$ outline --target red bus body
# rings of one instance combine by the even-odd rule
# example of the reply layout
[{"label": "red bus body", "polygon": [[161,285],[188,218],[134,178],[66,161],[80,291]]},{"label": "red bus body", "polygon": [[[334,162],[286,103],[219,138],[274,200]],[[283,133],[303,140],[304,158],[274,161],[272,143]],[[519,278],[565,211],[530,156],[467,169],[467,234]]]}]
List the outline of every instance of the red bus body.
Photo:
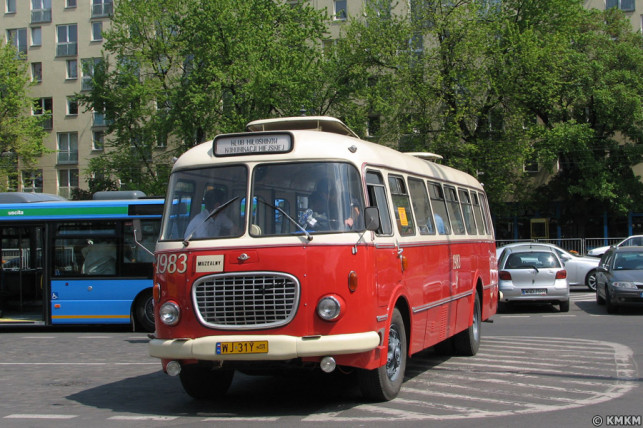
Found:
[{"label": "red bus body", "polygon": [[[207,186],[228,187],[228,192],[247,175],[249,184],[239,186],[238,212],[243,218],[233,235],[214,239],[195,239],[171,234],[172,221],[178,222],[181,201],[171,186],[187,188],[191,179],[171,180],[164,219],[165,231],[156,248],[155,300],[156,332],[149,346],[150,355],[161,359],[165,370],[171,374],[179,372],[186,391],[194,397],[209,397],[225,392],[232,376],[219,376],[222,370],[279,361],[313,365],[354,368],[364,374],[363,390],[369,399],[390,400],[399,392],[406,357],[438,344],[456,340],[455,352],[474,354],[478,348],[480,323],[495,314],[497,302],[497,272],[493,231],[481,184],[464,173],[362,141],[334,122],[329,122],[340,129],[301,130],[304,118],[274,124],[271,133],[286,129],[291,137],[290,150],[281,154],[267,153],[217,156],[213,142],[177,161],[173,174],[187,178],[193,167],[206,168],[210,165],[243,164],[238,180],[223,183],[211,178]],[[385,226],[310,234],[300,231],[285,218],[286,212],[295,218],[294,194],[279,184],[265,185],[272,195],[265,210],[258,201],[262,196],[260,182],[263,173],[276,183],[279,173],[269,176],[270,165],[292,162],[293,181],[304,187],[303,179],[295,179],[296,164],[315,161],[309,165],[359,176],[354,187],[366,206],[375,206],[376,192],[388,198],[378,206],[378,224],[387,221],[381,212],[387,208],[392,228],[387,232]],[[440,234],[421,224],[420,198],[412,198],[406,187],[416,189],[437,184],[462,196],[460,214],[451,210],[451,233]],[[457,217],[466,212],[477,213],[468,217],[474,228],[456,234]],[[339,153],[336,147],[321,148],[317,139],[335,139],[348,150]],[[329,303],[332,319],[321,319],[319,307]],[[220,388],[203,386],[208,382],[221,383]],[[272,204],[290,208],[283,213]],[[259,212],[268,212],[261,225]],[[264,321],[249,320],[258,314]],[[474,201],[469,207],[464,200],[470,198]],[[277,302],[283,294],[286,305]],[[379,177],[381,183],[370,186]]]}]

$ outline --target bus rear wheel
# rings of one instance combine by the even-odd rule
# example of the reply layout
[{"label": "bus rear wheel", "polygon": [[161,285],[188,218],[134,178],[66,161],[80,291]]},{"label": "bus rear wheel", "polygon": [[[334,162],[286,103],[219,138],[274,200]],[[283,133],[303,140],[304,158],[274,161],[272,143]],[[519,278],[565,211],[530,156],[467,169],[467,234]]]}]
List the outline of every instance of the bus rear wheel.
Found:
[{"label": "bus rear wheel", "polygon": [[481,306],[478,293],[475,294],[472,325],[465,330],[457,334],[453,338],[453,345],[456,354],[466,356],[472,356],[477,353],[480,345],[481,337]]},{"label": "bus rear wheel", "polygon": [[388,336],[388,340],[387,361],[385,365],[372,370],[359,370],[358,377],[361,391],[365,398],[372,401],[388,401],[393,399],[398,395],[404,378],[407,356],[407,341],[404,322],[399,309],[394,309]]},{"label": "bus rear wheel", "polygon": [[209,399],[221,397],[227,392],[232,382],[234,374],[234,370],[221,368],[217,369],[211,367],[195,364],[183,366],[179,375],[182,386],[187,394],[196,399]]},{"label": "bus rear wheel", "polygon": [[144,290],[136,300],[134,310],[135,320],[140,329],[147,332],[153,332],[155,329],[153,295],[152,290]]}]

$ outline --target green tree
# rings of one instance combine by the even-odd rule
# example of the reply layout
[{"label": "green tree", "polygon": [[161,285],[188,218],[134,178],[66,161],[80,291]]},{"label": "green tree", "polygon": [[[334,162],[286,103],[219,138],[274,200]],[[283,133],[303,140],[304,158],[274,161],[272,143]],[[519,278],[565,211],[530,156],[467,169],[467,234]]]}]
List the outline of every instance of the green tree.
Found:
[{"label": "green tree", "polygon": [[105,59],[94,67],[93,91],[81,101],[91,109],[104,112],[110,124],[105,153],[100,162],[95,162],[89,167],[100,173],[101,181],[89,185],[95,187],[118,178],[124,186],[133,187],[152,193],[164,193],[171,159],[194,145],[221,132],[239,132],[249,120],[272,116],[295,115],[314,98],[319,72],[325,15],[302,3],[294,4],[269,0],[247,0],[235,2],[224,0],[133,0],[119,3],[115,11],[111,30],[106,32]]},{"label": "green tree", "polygon": [[30,83],[27,71],[27,63],[18,57],[18,52],[10,45],[0,44],[0,178],[0,189],[6,190],[8,182],[17,180],[17,163],[20,162],[22,169],[28,169],[33,167],[38,157],[46,151],[43,142],[45,132],[41,124],[41,118],[30,115],[33,101],[27,94]]}]

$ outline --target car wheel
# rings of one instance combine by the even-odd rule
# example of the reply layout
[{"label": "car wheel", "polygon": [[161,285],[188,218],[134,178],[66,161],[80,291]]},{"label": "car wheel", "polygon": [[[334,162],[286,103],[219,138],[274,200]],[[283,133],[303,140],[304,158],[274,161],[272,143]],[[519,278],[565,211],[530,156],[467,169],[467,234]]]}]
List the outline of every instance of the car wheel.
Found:
[{"label": "car wheel", "polygon": [[599,294],[597,289],[596,294],[596,303],[599,305],[605,305],[605,299],[601,296]]},{"label": "car wheel", "polygon": [[187,394],[196,399],[204,399],[217,398],[223,396],[227,391],[231,385],[234,374],[234,370],[228,369],[213,369],[209,367],[202,366],[195,364],[183,366],[179,375],[182,386]]},{"label": "car wheel", "polygon": [[562,300],[559,304],[560,313],[561,312],[569,312],[570,308],[570,301],[569,300],[562,302]]},{"label": "car wheel", "polygon": [[606,307],[608,314],[613,314],[617,312],[618,308],[618,307],[612,300],[606,287],[605,294]]},{"label": "car wheel", "polygon": [[585,285],[592,291],[596,291],[596,280],[597,282],[596,274],[596,270],[591,270],[587,275],[585,279]]},{"label": "car wheel", "polygon": [[404,376],[407,358],[407,341],[404,322],[399,310],[395,307],[393,314],[390,327],[389,326],[387,360],[385,365],[372,370],[361,369],[358,373],[358,378],[361,391],[366,399],[374,401],[388,401],[394,399],[400,391]]},{"label": "car wheel", "polygon": [[474,301],[472,325],[465,330],[457,334],[453,338],[453,343],[456,354],[466,356],[471,356],[476,355],[480,345],[481,321],[481,306],[478,294],[476,291]]}]

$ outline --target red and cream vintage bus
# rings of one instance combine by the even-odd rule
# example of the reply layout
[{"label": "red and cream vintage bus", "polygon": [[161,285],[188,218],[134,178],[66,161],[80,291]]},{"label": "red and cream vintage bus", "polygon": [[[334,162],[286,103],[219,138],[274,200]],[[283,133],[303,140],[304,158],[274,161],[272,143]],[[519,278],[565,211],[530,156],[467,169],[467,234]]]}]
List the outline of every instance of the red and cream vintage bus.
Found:
[{"label": "red and cream vintage bus", "polygon": [[356,371],[362,392],[370,400],[391,400],[399,393],[408,357],[430,347],[462,355],[475,355],[479,347],[481,323],[496,312],[498,288],[494,236],[483,186],[469,174],[435,163],[435,154],[404,154],[360,139],[338,119],[327,117],[300,117],[253,121],[244,133],[221,135],[184,153],[173,166],[164,212],[162,231],[157,245],[154,289],[156,332],[149,344],[149,354],[162,360],[164,372],[179,376],[186,393],[198,399],[225,394],[235,371],[252,371],[277,364],[332,372],[338,366],[344,371]]}]

